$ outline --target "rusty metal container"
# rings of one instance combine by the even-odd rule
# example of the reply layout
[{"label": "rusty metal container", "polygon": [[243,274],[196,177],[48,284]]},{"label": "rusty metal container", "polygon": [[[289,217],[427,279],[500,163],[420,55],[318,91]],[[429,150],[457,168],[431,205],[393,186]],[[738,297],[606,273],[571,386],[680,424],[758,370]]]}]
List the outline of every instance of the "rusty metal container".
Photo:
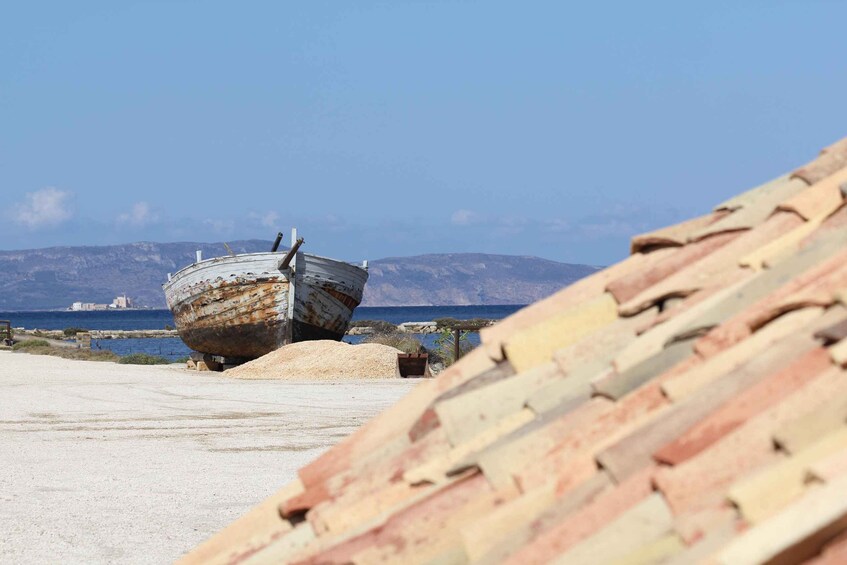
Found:
[{"label": "rusty metal container", "polygon": [[300,252],[284,266],[281,253],[268,252],[226,256],[197,262],[175,273],[163,287],[168,306],[173,314],[179,335],[189,348],[202,353],[244,359],[257,358],[288,343],[319,339],[340,340],[343,336],[353,312],[360,302],[368,274],[366,269],[340,261]]},{"label": "rusty metal container", "polygon": [[427,378],[432,376],[428,363],[428,354],[424,353],[418,353],[410,354],[398,353],[397,366],[397,374],[403,378]]}]

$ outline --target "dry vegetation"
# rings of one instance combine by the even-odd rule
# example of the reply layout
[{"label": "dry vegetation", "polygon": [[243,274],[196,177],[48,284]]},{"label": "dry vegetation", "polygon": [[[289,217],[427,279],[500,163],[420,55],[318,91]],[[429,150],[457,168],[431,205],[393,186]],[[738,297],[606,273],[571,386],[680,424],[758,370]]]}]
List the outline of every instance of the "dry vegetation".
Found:
[{"label": "dry vegetation", "polygon": [[395,348],[404,353],[421,353],[424,349],[420,341],[411,334],[407,334],[394,332],[392,333],[378,333],[369,335],[362,340],[362,344],[379,344]]},{"label": "dry vegetation", "polygon": [[120,360],[119,356],[108,350],[94,350],[55,346],[51,345],[45,340],[40,340],[39,339],[22,341],[17,343],[12,347],[13,351],[23,352],[36,355],[47,355],[59,357],[67,359],[97,361],[107,361],[114,362]]}]

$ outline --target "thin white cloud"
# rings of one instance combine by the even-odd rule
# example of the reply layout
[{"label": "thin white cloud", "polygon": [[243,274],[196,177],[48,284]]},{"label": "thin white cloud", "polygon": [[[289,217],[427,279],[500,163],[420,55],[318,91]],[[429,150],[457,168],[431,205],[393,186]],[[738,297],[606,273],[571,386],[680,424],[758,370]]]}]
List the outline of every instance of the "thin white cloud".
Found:
[{"label": "thin white cloud", "polygon": [[147,202],[140,201],[134,204],[129,212],[118,215],[117,220],[118,225],[125,225],[135,227],[143,227],[155,223],[159,220],[159,216],[151,207]]},{"label": "thin white cloud", "polygon": [[568,220],[561,218],[556,218],[542,223],[542,231],[549,233],[562,233],[569,232],[572,228],[572,224]]},{"label": "thin white cloud", "polygon": [[451,216],[450,220],[452,225],[459,226],[466,226],[470,225],[475,222],[478,218],[478,214],[473,211],[464,209],[461,209],[454,212]]},{"label": "thin white cloud", "polygon": [[235,227],[235,223],[233,220],[217,219],[207,219],[203,221],[204,225],[209,227],[212,231],[218,234],[228,235],[234,231]]},{"label": "thin white cloud", "polygon": [[73,215],[71,204],[72,194],[68,191],[61,190],[53,187],[48,187],[37,191],[25,194],[25,201],[12,206],[12,215],[14,222],[31,230],[36,230],[41,228],[58,226],[70,219]]},{"label": "thin white cloud", "polygon": [[274,211],[267,211],[262,213],[252,212],[248,216],[249,220],[257,221],[262,226],[271,229],[279,229],[279,214]]}]

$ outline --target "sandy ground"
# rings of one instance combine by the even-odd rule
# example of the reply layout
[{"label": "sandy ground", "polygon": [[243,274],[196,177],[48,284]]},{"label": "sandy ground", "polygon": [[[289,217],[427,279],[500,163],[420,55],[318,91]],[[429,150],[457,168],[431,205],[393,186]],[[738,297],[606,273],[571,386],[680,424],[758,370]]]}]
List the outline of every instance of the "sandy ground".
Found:
[{"label": "sandy ground", "polygon": [[294,478],[297,470],[411,389],[415,382],[402,380],[331,383],[304,383],[232,380],[216,374],[191,372],[171,366],[144,367],[69,360],[0,351],[0,563],[166,563],[172,561]]}]

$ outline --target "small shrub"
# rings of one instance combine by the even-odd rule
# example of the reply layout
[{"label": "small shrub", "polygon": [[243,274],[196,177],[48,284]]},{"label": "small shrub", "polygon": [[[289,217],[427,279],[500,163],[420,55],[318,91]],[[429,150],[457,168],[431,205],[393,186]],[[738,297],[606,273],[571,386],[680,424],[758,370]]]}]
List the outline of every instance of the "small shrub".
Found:
[{"label": "small shrub", "polygon": [[173,361],[171,362],[176,363],[184,364],[188,362],[190,358],[189,356],[185,356],[176,359]]},{"label": "small shrub", "polygon": [[375,343],[392,347],[400,350],[405,353],[420,353],[423,349],[421,342],[410,334],[396,333],[381,333],[369,335],[361,343]]},{"label": "small shrub", "polygon": [[[448,328],[444,328],[439,331],[439,335],[435,340],[435,347],[430,353],[433,362],[440,362],[446,367],[452,364],[456,361],[455,356],[455,336],[453,331]],[[461,331],[459,334],[459,341],[460,355],[464,356],[473,349],[473,345],[468,341],[468,331]]]},{"label": "small shrub", "polygon": [[19,350],[25,350],[35,348],[46,347],[50,347],[50,344],[46,340],[42,339],[35,339],[31,340],[26,340],[18,342],[13,345],[12,349],[16,351]]},{"label": "small shrub", "polygon": [[170,331],[174,330],[174,327],[168,324],[167,323],[164,327],[164,328],[166,331]]},{"label": "small shrub", "polygon": [[147,353],[134,353],[121,357],[118,361],[119,364],[148,365],[170,364],[172,362],[166,358],[160,356],[145,354]]},{"label": "small shrub", "polygon": [[90,331],[84,328],[74,327],[68,327],[63,330],[64,336],[68,337],[72,337],[77,335],[77,333],[82,333]]}]

